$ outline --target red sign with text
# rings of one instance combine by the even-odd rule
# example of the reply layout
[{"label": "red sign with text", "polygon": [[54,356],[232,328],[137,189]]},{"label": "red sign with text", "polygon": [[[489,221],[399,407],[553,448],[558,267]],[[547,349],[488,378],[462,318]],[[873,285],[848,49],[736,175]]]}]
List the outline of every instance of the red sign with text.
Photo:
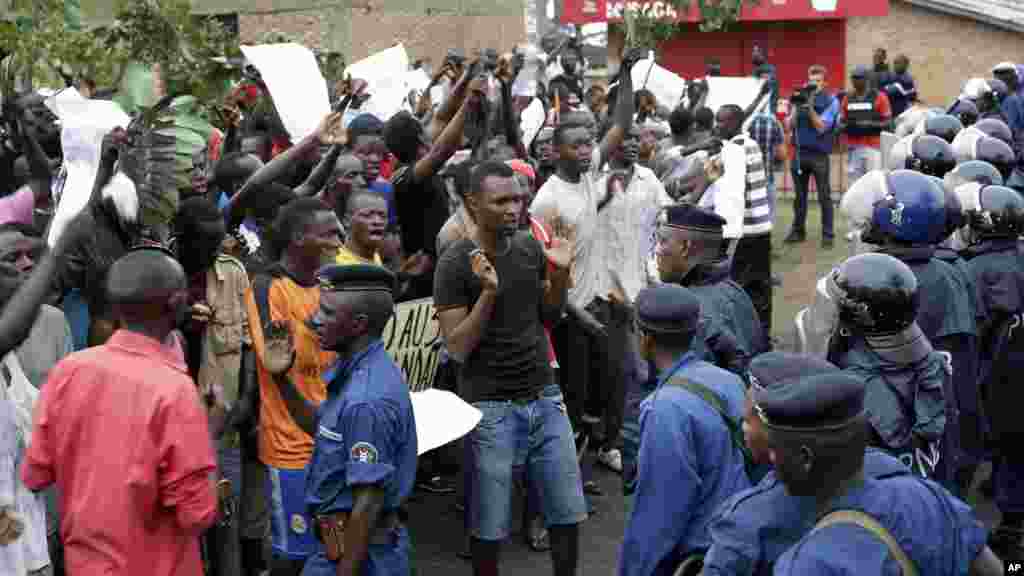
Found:
[{"label": "red sign with text", "polygon": [[[744,21],[773,21],[839,19],[851,17],[876,17],[889,15],[889,0],[762,0],[759,6],[743,6],[740,19]],[[699,21],[699,12],[696,0],[691,0],[689,10],[678,10],[668,0],[563,0],[562,22],[580,24],[622,20],[624,10],[636,11],[660,19],[695,22]]]}]

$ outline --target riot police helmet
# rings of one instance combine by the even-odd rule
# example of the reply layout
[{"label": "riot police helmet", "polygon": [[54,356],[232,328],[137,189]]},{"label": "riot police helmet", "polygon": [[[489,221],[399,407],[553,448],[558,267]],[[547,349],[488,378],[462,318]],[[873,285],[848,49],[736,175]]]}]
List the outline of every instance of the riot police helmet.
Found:
[{"label": "riot police helmet", "polygon": [[962,184],[969,182],[976,182],[985,185],[1003,185],[1004,181],[1002,175],[996,167],[989,163],[982,160],[972,160],[958,164],[950,173],[949,171],[944,179],[946,186],[953,189]]},{"label": "riot police helmet", "polygon": [[827,285],[828,292],[836,304],[841,325],[852,328],[867,336],[899,333],[914,323],[919,306],[918,282],[914,274],[906,264],[891,256],[879,253],[866,253],[847,259],[829,275]]},{"label": "riot police helmet", "polygon": [[979,112],[975,103],[969,99],[961,98],[950,109],[949,113],[958,118],[965,127],[971,126],[977,122],[979,116]]},{"label": "riot police helmet", "polygon": [[998,139],[986,136],[978,140],[975,147],[975,159],[986,162],[993,166],[999,171],[1002,176],[1004,183],[1008,180],[1013,171],[1016,161],[1016,156],[1012,148],[1006,143]]},{"label": "riot police helmet", "polygon": [[910,149],[911,153],[906,159],[903,168],[942,178],[947,173],[955,168],[956,161],[953,149],[950,143],[939,137],[925,134],[914,139]]},{"label": "riot police helmet", "polygon": [[924,126],[924,132],[929,135],[935,136],[940,138],[951,144],[956,136],[964,127],[962,123],[956,116],[946,114],[928,117],[925,121]]},{"label": "riot police helmet", "polygon": [[978,193],[978,208],[967,213],[968,225],[977,238],[1016,238],[1021,235],[1024,218],[1024,200],[1019,193],[1012,189],[1004,186],[984,186]]},{"label": "riot police helmet", "polygon": [[906,244],[937,244],[946,238],[945,192],[940,180],[934,177],[910,170],[897,170],[886,176],[887,194],[874,203],[871,226],[864,240],[877,244],[897,243]]},{"label": "riot police helmet", "polygon": [[973,127],[986,135],[1000,140],[1009,145],[1013,145],[1013,135],[1008,125],[1004,122],[996,118],[986,118],[977,122]]}]

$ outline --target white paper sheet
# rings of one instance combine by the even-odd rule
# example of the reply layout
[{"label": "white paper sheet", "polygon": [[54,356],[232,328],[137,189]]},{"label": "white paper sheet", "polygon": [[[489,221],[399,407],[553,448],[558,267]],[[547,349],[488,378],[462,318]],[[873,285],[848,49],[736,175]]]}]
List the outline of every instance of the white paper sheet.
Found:
[{"label": "white paper sheet", "polygon": [[524,147],[528,150],[536,136],[544,125],[545,117],[544,108],[539,99],[534,98],[528,106],[522,111],[520,127],[523,138]]},{"label": "white paper sheet", "polygon": [[673,109],[685,93],[686,82],[683,78],[659,65],[653,59],[645,59],[636,63],[631,70],[634,91],[645,87],[653,93],[659,104]]},{"label": "white paper sheet", "polygon": [[47,241],[50,246],[54,246],[68,222],[78,214],[88,203],[98,168],[103,137],[115,127],[127,127],[131,119],[116,103],[109,101],[84,99],[75,91],[64,91],[46,100],[45,104],[61,121],[61,142],[67,178],[52,221]]},{"label": "white paper sheet", "polygon": [[314,54],[304,46],[293,43],[239,46],[245,57],[259,72],[269,91],[282,122],[294,142],[314,133],[321,120],[331,111],[326,82],[319,68]]},{"label": "white paper sheet", "polygon": [[376,53],[347,67],[345,73],[355,79],[361,79],[367,82],[367,91],[372,97],[363,107],[363,112],[371,113],[385,121],[402,109],[403,101],[408,95],[407,80],[409,65],[409,57],[403,45],[399,44],[393,47]]},{"label": "white paper sheet", "polygon": [[482,417],[482,412],[464,401],[452,392],[433,389],[411,393],[412,406],[416,423],[418,456],[465,436],[473,430]]}]

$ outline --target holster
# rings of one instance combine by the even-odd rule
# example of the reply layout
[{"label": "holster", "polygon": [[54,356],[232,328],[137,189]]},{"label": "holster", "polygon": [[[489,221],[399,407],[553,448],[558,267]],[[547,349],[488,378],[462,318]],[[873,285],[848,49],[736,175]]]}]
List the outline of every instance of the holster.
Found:
[{"label": "holster", "polygon": [[[339,512],[339,513],[317,516],[314,525],[315,534],[324,545],[326,558],[332,562],[338,562],[345,554],[344,536],[349,517],[349,512]],[[391,544],[395,537],[395,530],[402,525],[402,513],[398,509],[382,513],[373,532],[370,536],[369,545],[384,545]]]},{"label": "holster", "polygon": [[315,523],[316,535],[324,545],[326,558],[332,562],[338,562],[344,555],[344,532],[349,514],[341,513],[328,515],[318,516]]}]

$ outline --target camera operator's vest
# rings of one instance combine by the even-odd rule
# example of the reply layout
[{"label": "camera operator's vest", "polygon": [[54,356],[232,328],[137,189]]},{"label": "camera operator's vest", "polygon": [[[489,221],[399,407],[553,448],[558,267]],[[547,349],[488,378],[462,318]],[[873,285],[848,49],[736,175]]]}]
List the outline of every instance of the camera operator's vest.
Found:
[{"label": "camera operator's vest", "polygon": [[848,95],[847,112],[848,126],[846,131],[849,136],[868,136],[877,135],[882,132],[881,128],[857,126],[862,122],[878,122],[882,119],[877,107],[878,91],[870,90],[863,96],[858,98],[852,93]]},{"label": "camera operator's vest", "polygon": [[[819,133],[813,126],[805,113],[797,112],[797,134],[796,143],[801,151],[827,155],[832,153],[834,136],[832,128],[823,133]],[[834,100],[834,96],[824,91],[819,91],[814,98],[813,105],[816,112],[821,116],[831,106]]]}]

